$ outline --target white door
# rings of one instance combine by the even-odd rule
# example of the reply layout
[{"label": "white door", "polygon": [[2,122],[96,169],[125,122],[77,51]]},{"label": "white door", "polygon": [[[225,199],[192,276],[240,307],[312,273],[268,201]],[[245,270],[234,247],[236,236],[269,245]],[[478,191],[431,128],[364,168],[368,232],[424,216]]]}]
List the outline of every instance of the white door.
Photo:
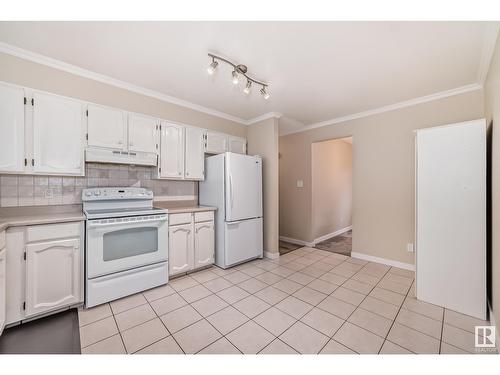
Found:
[{"label": "white door", "polygon": [[6,248],[0,248],[0,336],[2,333],[5,325],[6,317]]},{"label": "white door", "polygon": [[184,175],[184,127],[179,125],[166,123],[162,123],[161,128],[161,142],[160,149],[161,147],[160,165],[160,177],[162,178],[183,179]]},{"label": "white door", "polygon": [[52,174],[84,175],[84,116],[82,103],[77,101],[49,94],[34,92],[33,124],[33,158],[31,162],[35,173]]},{"label": "white door", "polygon": [[190,127],[185,127],[185,178],[187,179],[200,180],[204,180],[204,130]]},{"label": "white door", "polygon": [[256,219],[252,219],[225,223],[225,266],[227,267],[244,261],[263,256],[263,233],[262,218],[258,218]]},{"label": "white door", "polygon": [[127,121],[126,114],[124,111],[92,104],[88,104],[88,146],[107,148],[121,150],[126,150],[127,130]]},{"label": "white door", "polygon": [[185,225],[173,226],[169,227],[169,257],[168,261],[169,267],[169,275],[173,275],[186,272],[193,269],[194,261],[194,247],[193,224],[187,224]]},{"label": "white door", "polygon": [[226,221],[234,221],[260,217],[262,216],[262,161],[260,157],[256,157],[232,153],[226,153],[226,157],[225,161],[226,167],[226,174],[225,178],[226,190]]},{"label": "white door", "polygon": [[25,156],[24,143],[24,107],[25,94],[24,89],[6,85],[0,85],[0,172],[24,172],[24,160]]},{"label": "white door", "polygon": [[194,268],[197,268],[212,264],[213,264],[214,260],[214,221],[210,222],[195,223],[195,234],[194,257]]},{"label": "white door", "polygon": [[461,124],[418,130],[417,135],[417,208],[416,290],[418,299],[482,319],[486,319],[486,124],[484,119]]},{"label": "white door", "polygon": [[228,138],[229,142],[229,152],[239,153],[242,154],[246,154],[246,140],[245,138],[229,136]]},{"label": "white door", "polygon": [[129,126],[129,143],[128,145],[129,151],[152,153],[156,153],[157,149],[157,132],[158,120],[155,118],[149,117],[131,113],[128,118]]},{"label": "white door", "polygon": [[228,138],[226,134],[214,132],[207,131],[206,136],[206,141],[205,152],[213,154],[217,154],[222,153],[228,151]]},{"label": "white door", "polygon": [[46,312],[57,308],[82,302],[81,288],[83,280],[81,271],[82,251],[80,240],[76,238],[72,239],[59,240],[28,244],[26,248],[26,317]]}]

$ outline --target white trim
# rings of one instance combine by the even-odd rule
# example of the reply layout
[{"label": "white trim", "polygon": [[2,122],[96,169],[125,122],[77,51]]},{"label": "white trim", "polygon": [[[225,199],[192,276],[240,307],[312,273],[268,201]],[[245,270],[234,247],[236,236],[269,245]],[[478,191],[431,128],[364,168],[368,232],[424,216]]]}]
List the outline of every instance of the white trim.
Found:
[{"label": "white trim", "polygon": [[262,121],[272,118],[281,118],[283,115],[281,113],[275,112],[269,112],[262,115],[249,120],[245,121],[245,125],[249,125]]},{"label": "white trim", "polygon": [[14,56],[37,63],[67,72],[76,75],[94,80],[103,83],[133,92],[187,108],[231,121],[246,125],[249,120],[245,120],[239,117],[199,105],[152,90],[101,74],[55,59],[33,52],[2,42],[0,42],[0,52]]},{"label": "white trim", "polygon": [[482,84],[474,83],[453,89],[440,92],[425,96],[420,97],[373,109],[345,116],[307,125],[301,129],[285,132],[280,136],[284,136],[302,132],[326,126],[336,124],[366,117],[387,112],[412,106],[457,95],[482,89]]},{"label": "white trim", "polygon": [[346,232],[352,229],[352,225],[347,227],[346,227],[322,236],[315,239],[313,242],[314,245],[318,243],[337,236]]},{"label": "white trim", "polygon": [[197,200],[199,196],[195,195],[183,195],[181,196],[156,196],[154,197],[154,201],[162,202],[165,201],[178,201]]},{"label": "white trim", "polygon": [[413,264],[405,263],[397,261],[379,257],[357,252],[351,252],[351,257],[369,261],[383,264],[391,266],[408,270],[415,271],[415,267]]},{"label": "white trim", "polygon": [[264,257],[270,259],[278,259],[280,255],[279,252],[272,252],[264,251]]},{"label": "white trim", "polygon": [[480,60],[478,71],[477,82],[482,85],[485,82],[494,53],[499,28],[499,24],[496,22],[492,23],[489,23],[485,32],[485,36],[483,42]]},{"label": "white trim", "polygon": [[292,238],[283,236],[280,236],[279,239],[283,241],[299,245],[303,246],[312,247],[314,246],[314,243]]}]

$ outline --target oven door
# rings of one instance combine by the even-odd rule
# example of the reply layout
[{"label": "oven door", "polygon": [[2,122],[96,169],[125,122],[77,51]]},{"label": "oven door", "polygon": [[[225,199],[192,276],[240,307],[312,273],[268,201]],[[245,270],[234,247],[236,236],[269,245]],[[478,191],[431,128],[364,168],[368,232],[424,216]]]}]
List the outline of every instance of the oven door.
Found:
[{"label": "oven door", "polygon": [[87,268],[87,277],[92,278],[156,263],[166,261],[168,257],[168,215],[149,215],[145,216],[128,217],[112,219],[87,220],[87,252],[86,256]]}]

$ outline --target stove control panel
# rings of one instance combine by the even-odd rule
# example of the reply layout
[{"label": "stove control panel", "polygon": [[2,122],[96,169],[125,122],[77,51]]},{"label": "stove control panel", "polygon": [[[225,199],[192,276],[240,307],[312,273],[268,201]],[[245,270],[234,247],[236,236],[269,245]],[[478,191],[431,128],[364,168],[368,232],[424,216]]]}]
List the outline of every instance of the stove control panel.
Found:
[{"label": "stove control panel", "polygon": [[126,187],[99,187],[97,188],[93,188],[83,189],[82,194],[82,201],[114,200],[138,199],[143,200],[153,200],[153,191],[144,188]]}]

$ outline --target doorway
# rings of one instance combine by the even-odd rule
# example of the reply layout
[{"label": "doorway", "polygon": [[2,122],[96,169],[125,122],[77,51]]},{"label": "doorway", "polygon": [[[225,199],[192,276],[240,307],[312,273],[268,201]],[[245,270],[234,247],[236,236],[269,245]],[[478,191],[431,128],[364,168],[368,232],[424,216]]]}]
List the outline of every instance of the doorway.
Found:
[{"label": "doorway", "polygon": [[353,164],[353,137],[347,137],[312,143],[312,156],[311,160],[312,166],[312,233],[314,240],[314,247],[319,249],[350,256],[352,249],[352,230]]}]

